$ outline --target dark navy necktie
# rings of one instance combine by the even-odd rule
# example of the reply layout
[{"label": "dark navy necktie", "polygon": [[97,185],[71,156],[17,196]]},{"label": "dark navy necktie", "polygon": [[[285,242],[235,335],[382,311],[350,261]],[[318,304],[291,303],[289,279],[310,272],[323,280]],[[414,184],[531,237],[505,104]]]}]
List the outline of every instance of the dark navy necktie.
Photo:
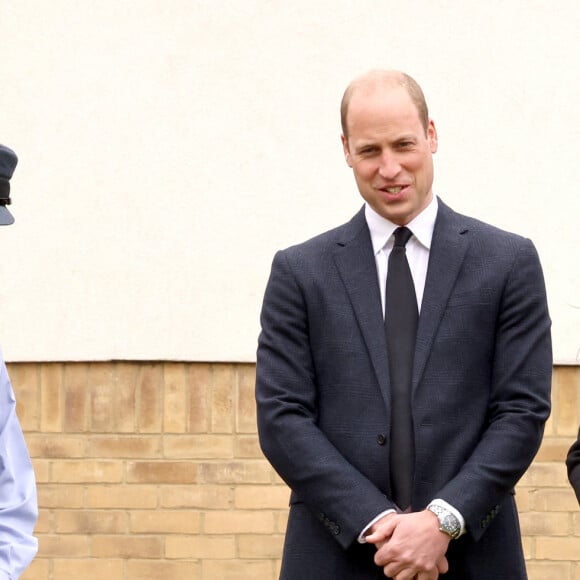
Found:
[{"label": "dark navy necktie", "polygon": [[414,441],[411,402],[412,371],[419,314],[414,286],[406,254],[405,245],[413,234],[407,227],[399,227],[395,232],[395,241],[388,263],[385,304],[385,327],[391,387],[391,426],[390,469],[393,500],[403,511],[410,506],[413,481],[414,457]]}]

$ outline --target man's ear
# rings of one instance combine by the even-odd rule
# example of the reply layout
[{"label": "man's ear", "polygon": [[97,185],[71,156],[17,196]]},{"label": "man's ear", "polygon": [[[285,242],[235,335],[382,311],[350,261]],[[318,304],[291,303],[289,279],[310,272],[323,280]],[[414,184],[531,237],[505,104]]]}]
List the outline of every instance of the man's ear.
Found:
[{"label": "man's ear", "polygon": [[348,140],[342,133],[341,138],[342,144],[346,162],[348,166],[352,168],[351,155],[349,149]]},{"label": "man's ear", "polygon": [[434,122],[430,118],[428,129],[428,136],[430,147],[431,153],[436,153],[438,148],[438,140],[437,133]]}]

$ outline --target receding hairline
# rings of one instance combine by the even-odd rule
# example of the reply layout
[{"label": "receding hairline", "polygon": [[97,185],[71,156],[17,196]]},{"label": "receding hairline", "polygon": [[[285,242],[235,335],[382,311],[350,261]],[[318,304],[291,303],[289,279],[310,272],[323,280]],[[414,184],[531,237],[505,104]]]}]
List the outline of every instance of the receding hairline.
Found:
[{"label": "receding hairline", "polygon": [[348,139],[348,133],[347,118],[349,105],[352,97],[356,92],[363,90],[371,91],[381,86],[392,87],[402,87],[407,93],[418,110],[419,118],[426,134],[428,130],[429,120],[428,109],[422,89],[415,79],[406,73],[395,70],[373,70],[356,78],[349,84],[344,93],[341,103],[341,124],[344,137]]}]

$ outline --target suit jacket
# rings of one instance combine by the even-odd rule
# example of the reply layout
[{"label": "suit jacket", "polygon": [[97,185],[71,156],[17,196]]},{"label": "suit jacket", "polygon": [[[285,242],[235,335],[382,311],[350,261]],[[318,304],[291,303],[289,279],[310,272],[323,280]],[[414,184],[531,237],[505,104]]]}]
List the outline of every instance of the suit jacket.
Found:
[{"label": "suit jacket", "polygon": [[[449,545],[450,572],[443,577],[456,580],[517,580],[526,578],[513,488],[531,462],[539,446],[550,409],[551,355],[550,322],[541,267],[532,242],[456,213],[439,201],[419,322],[414,362],[412,403],[416,454],[412,506],[416,512],[438,497],[456,507],[465,518],[468,533]],[[275,255],[264,299],[258,350],[256,392],[260,442],[265,455],[292,490],[281,577],[286,580],[358,580],[385,578],[373,562],[374,547],[355,542],[362,529],[379,513],[391,507],[389,463],[390,395],[387,353],[376,267],[363,209],[349,223]]]},{"label": "suit jacket", "polygon": [[579,431],[577,440],[573,443],[568,452],[566,460],[567,471],[569,480],[575,492],[577,499],[580,505],[580,428]]}]

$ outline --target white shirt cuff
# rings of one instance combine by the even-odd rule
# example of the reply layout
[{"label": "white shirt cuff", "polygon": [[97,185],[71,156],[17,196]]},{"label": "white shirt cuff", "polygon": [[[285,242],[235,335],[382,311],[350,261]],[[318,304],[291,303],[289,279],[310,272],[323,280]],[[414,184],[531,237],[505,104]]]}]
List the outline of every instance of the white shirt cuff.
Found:
[{"label": "white shirt cuff", "polygon": [[[461,529],[460,536],[466,533],[465,520],[461,513],[447,502],[439,498],[436,498],[429,503],[434,504],[446,509],[452,513],[460,521]],[[396,509],[389,509],[380,513],[372,520],[365,527],[359,535],[357,539],[358,543],[362,544],[366,544],[366,536],[370,528],[378,521],[389,513],[396,513]]]},{"label": "white shirt cuff", "polygon": [[384,511],[379,514],[372,520],[368,523],[359,535],[357,539],[358,543],[362,544],[366,544],[366,535],[368,531],[375,523],[386,515],[390,513],[396,513],[396,509],[389,509]]}]

